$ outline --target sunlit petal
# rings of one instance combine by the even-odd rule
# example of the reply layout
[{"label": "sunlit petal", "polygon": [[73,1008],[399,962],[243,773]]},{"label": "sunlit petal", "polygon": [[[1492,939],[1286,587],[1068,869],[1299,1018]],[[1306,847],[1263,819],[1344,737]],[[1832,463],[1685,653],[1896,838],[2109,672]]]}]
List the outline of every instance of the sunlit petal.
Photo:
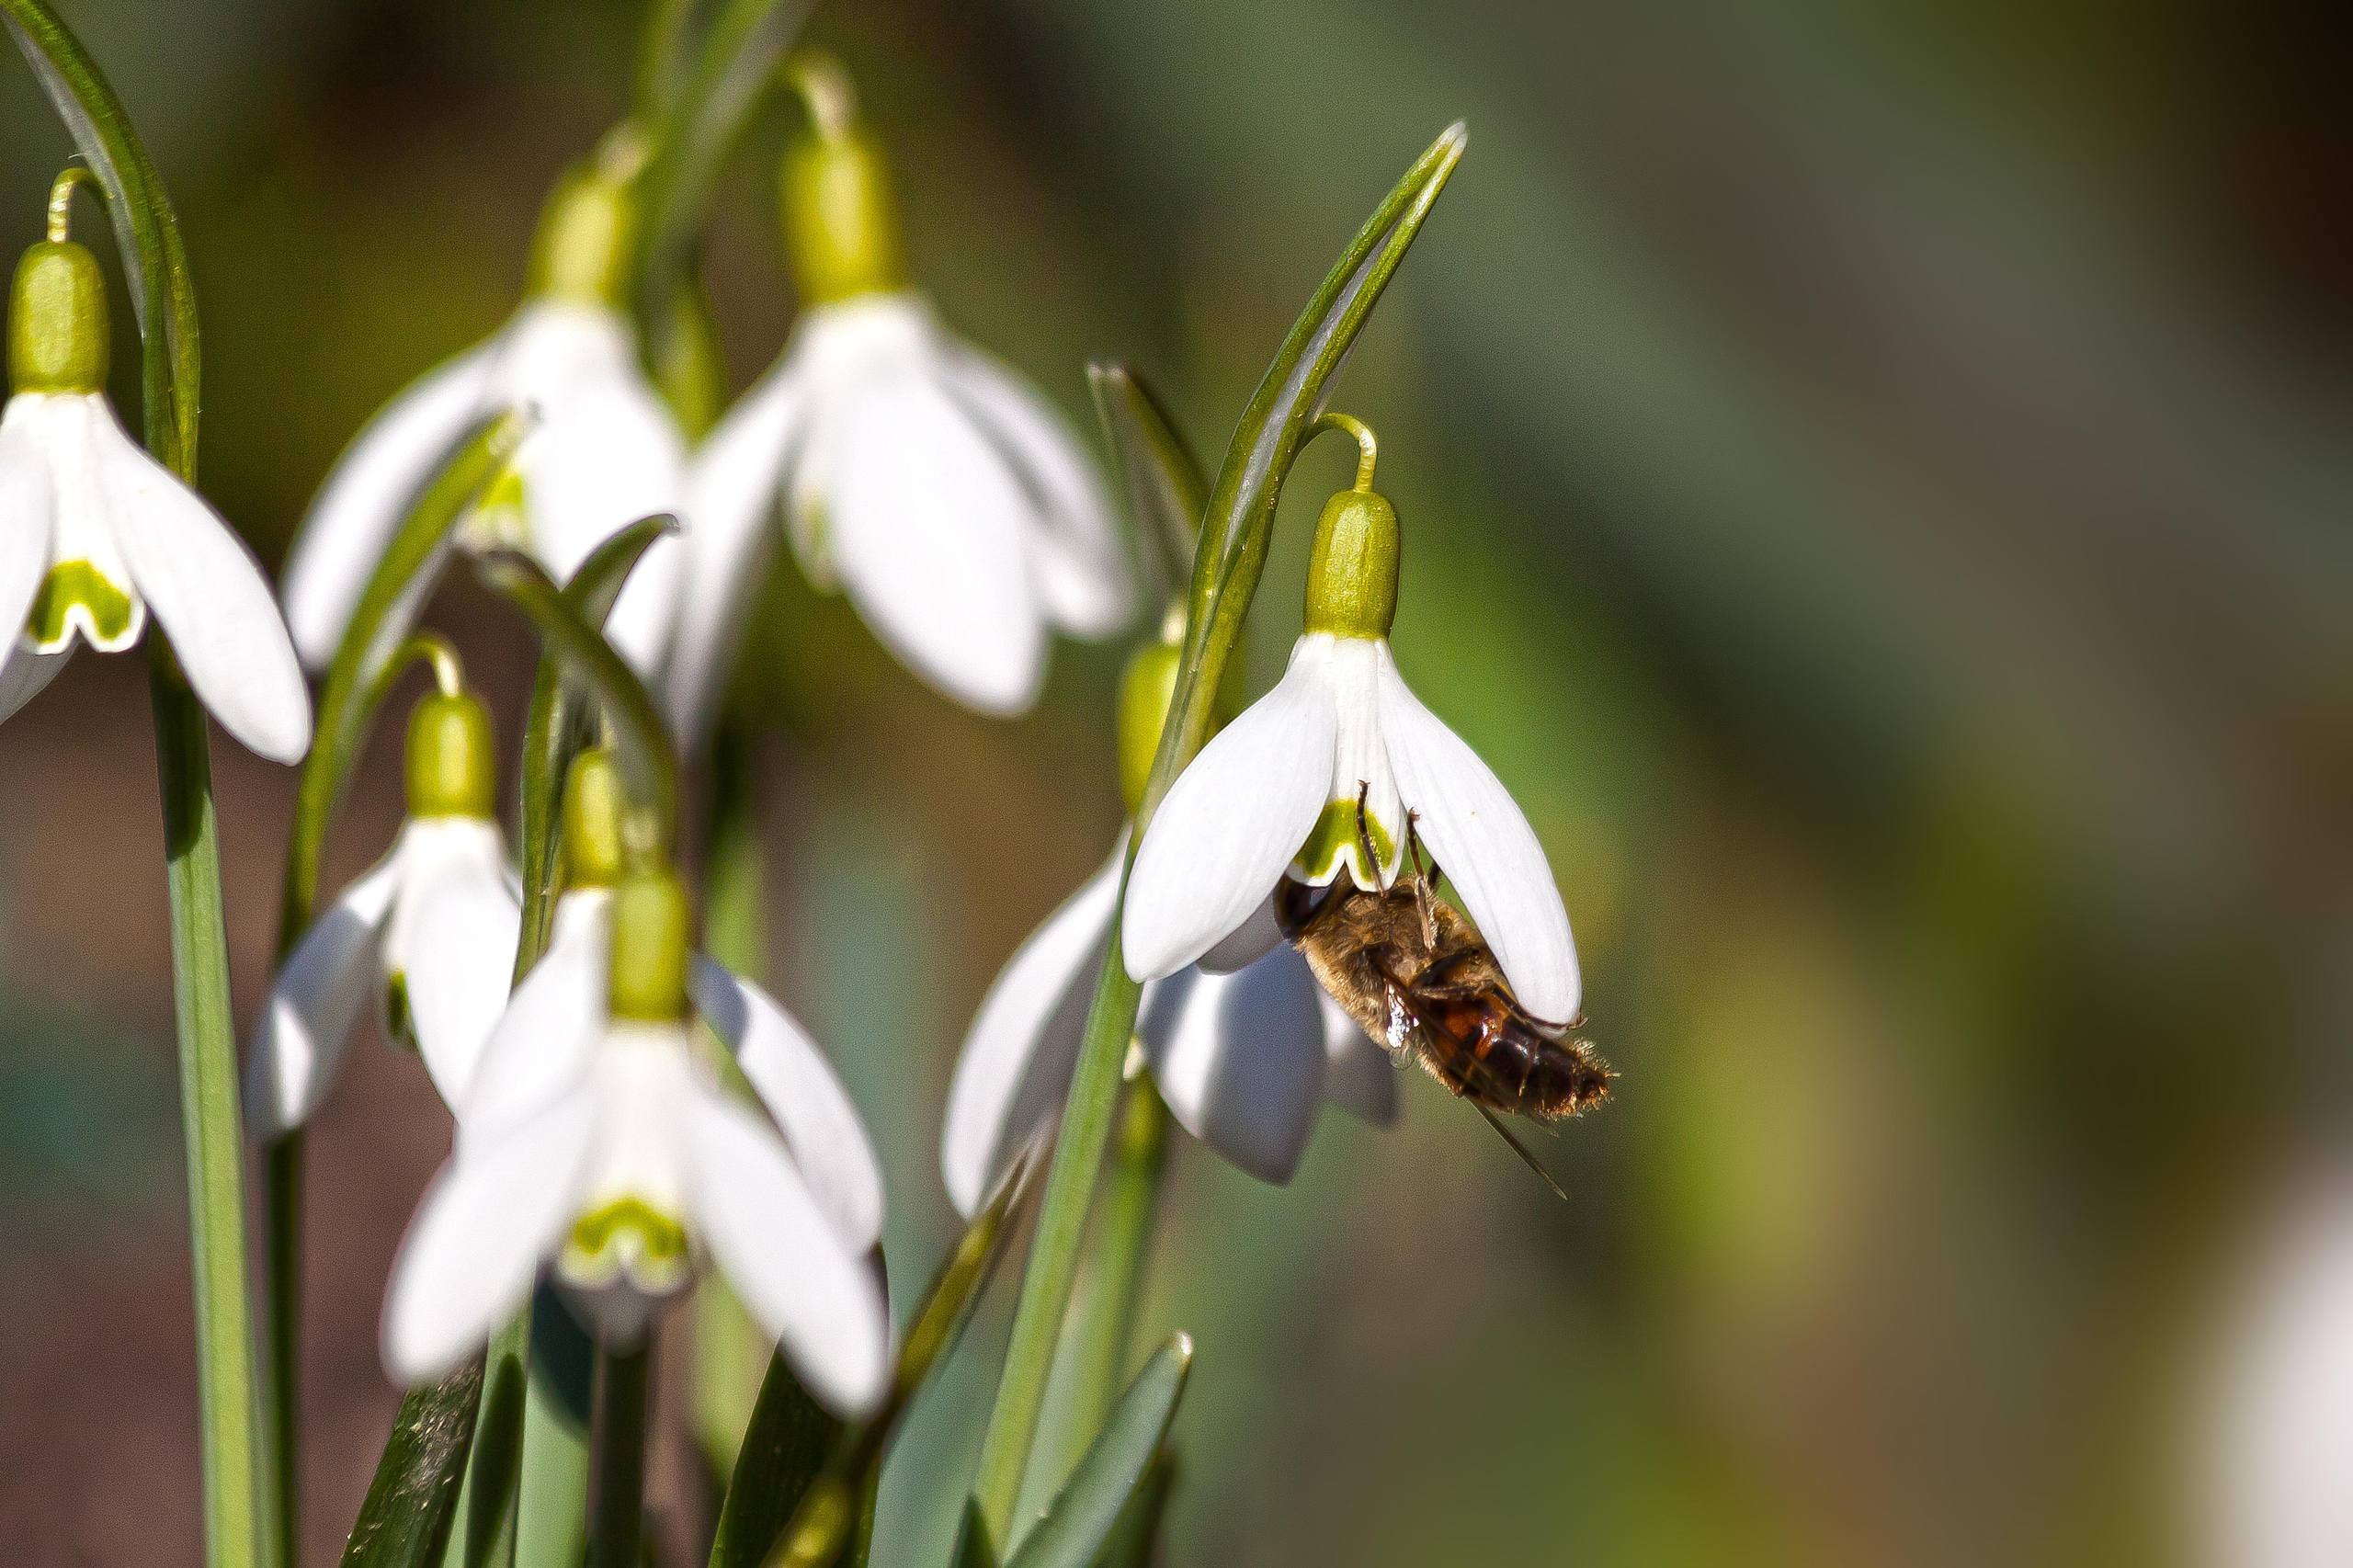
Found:
[{"label": "sunlit petal", "polygon": [[1540,1019],[1564,1026],[1579,1017],[1581,976],[1566,913],[1541,846],[1516,802],[1475,753],[1422,705],[1405,685],[1382,645],[1380,720],[1397,779],[1423,842],[1452,883],[1525,1008]]},{"label": "sunlit petal", "polygon": [[461,1148],[526,1118],[580,1083],[593,1062],[607,1021],[607,974],[609,954],[607,894],[573,892],[560,901],[555,932],[547,950],[516,988],[483,1047],[470,1083],[457,1107]]},{"label": "sunlit petal", "polygon": [[1190,968],[1156,982],[1137,1028],[1164,1097],[1182,1126],[1241,1169],[1267,1182],[1286,1183],[1296,1169],[1321,1105],[1326,1053],[1315,983],[1297,952],[1285,948],[1236,972],[1216,976]]},{"label": "sunlit petal", "polygon": [[0,414],[0,651],[17,649],[28,613],[50,563],[55,498],[48,458],[12,399],[7,416]]},{"label": "sunlit petal", "polygon": [[1158,978],[1193,962],[1252,917],[1318,819],[1329,782],[1336,721],[1323,670],[1324,646],[1302,638],[1281,681],[1209,743],[1178,778],[1153,818],[1138,852],[1124,905],[1123,938],[1126,967],[1138,979]]},{"label": "sunlit petal", "polygon": [[[452,1108],[462,1106],[488,1040],[507,1002],[519,933],[520,911],[503,864],[460,853],[435,869],[417,864],[404,901],[416,911],[404,954],[407,1000],[419,1054],[438,1091]],[[411,834],[437,824],[429,819],[412,824]],[[495,837],[494,825],[479,824]]]},{"label": "sunlit petal", "polygon": [[246,1062],[245,1102],[248,1129],[256,1138],[269,1141],[306,1122],[325,1096],[362,1014],[382,983],[378,945],[399,880],[399,856],[394,852],[345,889],[297,942],[274,981],[261,1011]]}]

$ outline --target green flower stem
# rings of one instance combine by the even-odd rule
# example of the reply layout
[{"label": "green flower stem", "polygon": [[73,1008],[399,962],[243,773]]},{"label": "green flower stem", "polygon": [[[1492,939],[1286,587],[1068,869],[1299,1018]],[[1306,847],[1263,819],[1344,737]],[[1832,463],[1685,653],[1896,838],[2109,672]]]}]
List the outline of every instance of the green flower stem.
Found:
[{"label": "green flower stem", "polygon": [[279,1562],[272,1469],[262,1461],[259,1391],[245,1237],[242,1129],[215,821],[204,714],[160,636],[153,641],[152,686],[165,826],[195,1289],[207,1543],[210,1562],[224,1568]]},{"label": "green flower stem", "polygon": [[1109,1177],[1097,1221],[1095,1250],[1086,1267],[1092,1286],[1069,1342],[1071,1371],[1070,1460],[1074,1462],[1099,1429],[1128,1382],[1127,1358],[1132,1346],[1165,1166],[1169,1113],[1151,1081],[1141,1078],[1131,1085],[1118,1129]]},{"label": "green flower stem", "polygon": [[595,1461],[588,1568],[640,1568],[642,1534],[644,1474],[652,1358],[649,1346],[624,1352],[599,1349],[597,1362],[594,1427]]},{"label": "green flower stem", "polygon": [[[1292,327],[1239,421],[1205,509],[1188,602],[1182,663],[1120,878],[1121,903],[1136,850],[1161,800],[1210,733],[1216,698],[1263,569],[1281,487],[1335,375],[1462,154],[1467,132],[1450,126],[1407,171],[1342,253]],[[1141,986],[1127,971],[1115,913],[1053,1155],[995,1406],[983,1442],[972,1494],[988,1556],[1003,1562],[1016,1540],[1013,1524],[1111,1125],[1122,1062],[1138,1014]]]}]

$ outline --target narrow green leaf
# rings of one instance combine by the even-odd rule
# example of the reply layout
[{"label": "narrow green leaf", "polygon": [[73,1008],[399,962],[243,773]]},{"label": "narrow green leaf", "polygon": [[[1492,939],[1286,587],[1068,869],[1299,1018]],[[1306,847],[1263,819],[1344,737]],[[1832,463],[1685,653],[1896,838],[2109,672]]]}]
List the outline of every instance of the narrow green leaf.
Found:
[{"label": "narrow green leaf", "polygon": [[999,1560],[989,1544],[990,1528],[983,1517],[978,1499],[969,1499],[954,1549],[953,1568],[999,1568]]},{"label": "narrow green leaf", "polygon": [[483,1377],[483,1363],[478,1358],[440,1381],[411,1391],[404,1399],[342,1556],[343,1568],[413,1568],[436,1558],[448,1533],[474,1433]]},{"label": "narrow green leaf", "polygon": [[[595,703],[576,681],[565,679],[565,660],[553,650],[540,663],[528,715],[522,750],[520,850],[527,916],[518,958],[518,975],[545,948],[560,870],[561,796],[574,756],[594,738]],[[574,573],[560,594],[582,626],[601,628],[635,567],[652,545],[676,527],[673,519],[658,514],[628,526],[601,543]]]},{"label": "narrow green leaf", "polygon": [[[847,1444],[836,1446],[832,1461],[807,1489],[789,1524],[765,1556],[766,1568],[824,1568],[837,1562],[855,1536],[878,1485],[889,1439],[921,1389],[956,1345],[1012,1233],[1007,1221],[1025,1198],[1036,1168],[1033,1163],[1024,1158],[971,1224],[934,1279],[903,1340],[891,1392],[882,1409]],[[764,1483],[740,1462],[730,1495],[739,1487]]]},{"label": "narrow green leaf", "polygon": [[1190,1338],[1178,1333],[1153,1357],[1115,1407],[1103,1430],[1043,1518],[1020,1541],[1006,1568],[1087,1568],[1108,1540],[1127,1505],[1158,1452],[1181,1395],[1192,1356]]},{"label": "narrow green leaf", "polygon": [[640,232],[638,267],[632,292],[651,363],[663,364],[668,349],[664,338],[676,324],[670,313],[676,289],[688,273],[708,204],[722,167],[810,9],[813,0],[724,0],[666,108],[652,128],[648,162],[638,181]]},{"label": "narrow green leaf", "polygon": [[[644,684],[601,634],[601,621],[584,615],[581,599],[567,598],[538,563],[518,552],[500,550],[484,554],[476,564],[483,583],[510,599],[536,625],[548,650],[563,665],[565,675],[591,691],[618,733],[618,758],[635,805],[650,813],[661,845],[675,843],[677,811],[676,766],[665,724]],[[676,526],[671,518],[642,520],[660,522],[657,533]],[[525,766],[537,772],[541,758],[531,756]]]},{"label": "narrow green leaf", "polygon": [[175,212],[160,179],[119,100],[86,51],[45,0],[0,0],[0,11],[79,150],[103,186],[142,339],[146,444],[158,459],[192,484],[195,479],[200,351],[192,281]]},{"label": "narrow green leaf", "polygon": [[[1390,192],[1340,256],[1287,336],[1240,421],[1208,502],[1188,597],[1183,658],[1121,875],[1121,896],[1135,851],[1157,803],[1208,735],[1214,700],[1263,568],[1277,501],[1300,442],[1371,310],[1462,154],[1467,134],[1459,123],[1444,131]],[[995,1543],[1006,1541],[1029,1464],[1111,1123],[1124,1058],[1138,1013],[1142,988],[1126,971],[1115,913],[1057,1138],[995,1406],[983,1439],[972,1491]]]},{"label": "narrow green leaf", "polygon": [[845,1426],[807,1393],[782,1356],[772,1354],[722,1508],[710,1560],[711,1568],[759,1568],[836,1448]]},{"label": "narrow green leaf", "polygon": [[1165,1445],[1154,1459],[1143,1478],[1127,1502],[1104,1547],[1096,1559],[1096,1568],[1151,1568],[1168,1500],[1173,1491],[1177,1466],[1173,1451]]},{"label": "narrow green leaf", "polygon": [[1096,404],[1123,483],[1129,517],[1137,533],[1153,599],[1166,599],[1189,579],[1197,538],[1209,485],[1199,460],[1157,397],[1134,369],[1122,364],[1097,364],[1089,366],[1089,379]]}]

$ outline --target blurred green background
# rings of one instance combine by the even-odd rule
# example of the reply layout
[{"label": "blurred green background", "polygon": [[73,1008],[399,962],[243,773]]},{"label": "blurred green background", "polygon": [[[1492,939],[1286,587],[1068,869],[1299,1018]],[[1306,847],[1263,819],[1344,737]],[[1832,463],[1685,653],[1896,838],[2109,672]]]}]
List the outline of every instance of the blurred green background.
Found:
[{"label": "blurred green background", "polygon": [[[1397,653],[1424,697],[1492,760],[1545,837],[1581,940],[1596,1040],[1624,1074],[1613,1104],[1540,1145],[1571,1200],[1549,1196],[1463,1108],[1416,1078],[1391,1133],[1331,1115],[1294,1184],[1267,1189],[1188,1148],[1177,1157],[1148,1315],[1198,1336],[1168,1561],[1187,1564],[2156,1563],[2194,1561],[2201,1384],[2245,1254],[2300,1168],[2347,1130],[2353,585],[2348,99],[2300,8],[2183,0],[2020,5],[1340,0],[839,0],[808,31],[847,61],[901,165],[914,263],[948,317],[1084,415],[1084,361],[1123,358],[1154,380],[1211,460],[1290,317],[1364,211],[1443,123],[1467,117],[1472,152],[1342,382],[1337,403],[1373,423],[1409,540]],[[621,0],[65,0],[172,182],[200,287],[206,488],[273,564],[335,451],[386,395],[510,310],[540,191],[624,109],[636,11]],[[142,676],[133,661],[86,659],[0,733],[0,1186],[12,1244],[0,1258],[0,1508],[27,1562],[197,1562],[194,1419],[165,921]],[[935,1156],[949,1053],[996,964],[1099,857],[1117,822],[1108,725],[1117,650],[1063,646],[1041,710],[1016,724],[970,718],[924,691],[786,572],[756,653],[776,988],[831,1042],[886,1152],[892,1279],[921,1280],[953,1233]],[[313,1142],[309,1562],[338,1549],[393,1403],[373,1353],[384,1267],[447,1131],[415,1062],[367,1046]],[[880,1562],[940,1562],[1007,1316],[995,1298],[894,1464]],[[723,193],[707,262],[737,386],[768,361],[790,324],[769,180],[781,114],[758,124]],[[248,1014],[263,984],[292,777],[219,748],[238,995]],[[0,73],[0,233],[30,243],[65,140],[13,58]],[[1269,681],[1294,633],[1307,518],[1349,460],[1320,446],[1297,471],[1251,637],[1254,680]],[[516,729],[529,640],[462,586],[441,607]],[[338,876],[379,853],[398,806],[384,745],[336,845]]]}]

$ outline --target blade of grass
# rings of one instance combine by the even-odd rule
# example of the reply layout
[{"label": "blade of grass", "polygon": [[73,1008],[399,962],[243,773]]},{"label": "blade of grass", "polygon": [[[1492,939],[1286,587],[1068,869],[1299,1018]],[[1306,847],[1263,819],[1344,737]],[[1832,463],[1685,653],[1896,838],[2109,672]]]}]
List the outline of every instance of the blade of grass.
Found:
[{"label": "blade of grass", "polygon": [[437,1382],[412,1391],[404,1398],[342,1557],[343,1568],[411,1568],[434,1559],[447,1537],[474,1435],[483,1380],[483,1362],[476,1358]]},{"label": "blade of grass", "polygon": [[1008,1562],[1006,1568],[1088,1568],[1105,1547],[1159,1450],[1181,1396],[1192,1357],[1191,1340],[1180,1332],[1153,1356],[1114,1408],[1101,1433],[1064,1488]]},{"label": "blade of grass", "polygon": [[[1121,891],[1154,809],[1208,734],[1215,696],[1264,565],[1276,504],[1292,460],[1345,358],[1462,154],[1467,132],[1458,124],[1442,132],[1381,203],[1316,290],[1265,374],[1237,426],[1207,505],[1188,597],[1183,657],[1121,878]],[[1127,973],[1115,912],[1058,1136],[996,1400],[983,1439],[973,1487],[994,1553],[1004,1556],[1030,1453],[1110,1126],[1124,1057],[1136,1017],[1142,987]]]}]

